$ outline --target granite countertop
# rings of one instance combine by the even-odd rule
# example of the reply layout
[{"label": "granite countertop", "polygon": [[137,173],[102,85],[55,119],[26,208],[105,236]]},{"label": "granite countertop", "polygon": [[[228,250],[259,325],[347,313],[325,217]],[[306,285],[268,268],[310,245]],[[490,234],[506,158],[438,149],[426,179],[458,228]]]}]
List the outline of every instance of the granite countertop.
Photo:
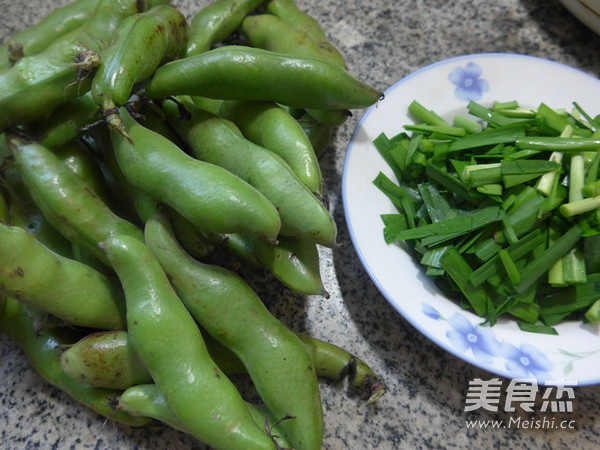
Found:
[{"label": "granite countertop", "polygon": [[[324,449],[473,448],[600,448],[600,389],[596,386],[577,388],[571,420],[576,421],[574,430],[516,429],[468,429],[465,425],[465,401],[470,379],[489,379],[492,375],[466,363],[428,341],[390,306],[366,274],[352,245],[345,222],[341,193],[341,176],[346,147],[363,111],[355,111],[353,117],[337,131],[332,145],[322,157],[322,166],[330,201],[330,207],[339,228],[339,246],[332,250],[321,249],[323,279],[330,297],[293,295],[265,276],[251,281],[270,309],[291,328],[337,344],[366,361],[384,380],[389,392],[374,406],[368,407],[343,383],[323,382],[321,388],[325,419]],[[346,57],[349,72],[382,90],[401,78],[430,63],[458,55],[485,52],[521,53],[550,59],[578,68],[595,76],[600,75],[600,37],[578,22],[558,0],[437,0],[373,1],[347,0],[298,0],[300,7],[314,16],[323,26],[332,41]],[[0,448],[182,449],[203,447],[188,436],[167,428],[135,429],[109,422],[77,404],[66,395],[44,382],[32,369],[18,348],[0,335]],[[66,4],[68,0],[1,0],[0,37],[4,37],[42,18],[52,7]],[[173,1],[189,17],[207,1]],[[482,413],[479,418],[509,419],[508,412],[493,416]]]}]

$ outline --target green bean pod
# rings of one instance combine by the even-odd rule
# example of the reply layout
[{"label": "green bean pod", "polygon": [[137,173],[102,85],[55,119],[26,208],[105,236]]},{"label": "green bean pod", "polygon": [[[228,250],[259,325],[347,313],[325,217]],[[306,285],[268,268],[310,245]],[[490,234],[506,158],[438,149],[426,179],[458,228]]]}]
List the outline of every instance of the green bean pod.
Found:
[{"label": "green bean pod", "polygon": [[122,330],[125,326],[125,304],[120,287],[99,272],[84,264],[58,255],[47,248],[23,229],[0,223],[0,290],[10,296],[39,308],[71,324],[88,327],[115,330]]},{"label": "green bean pod", "polygon": [[[133,349],[130,338],[126,331],[104,331],[90,334],[64,349],[61,358],[61,363],[65,372],[76,380],[98,387],[127,389],[138,384],[151,383],[152,379]],[[385,393],[385,385],[366,363],[334,344],[300,333],[296,333],[310,355],[318,377],[333,381],[349,380],[350,385],[366,392],[369,396],[368,402],[373,402]],[[224,373],[228,375],[247,374],[245,367],[238,357],[228,348],[216,340],[205,331],[201,330],[210,356]]]},{"label": "green bean pod", "polygon": [[195,14],[191,22],[188,42],[183,55],[185,57],[193,56],[210,50],[213,45],[225,39],[239,27],[245,17],[258,7],[265,0],[216,0],[203,8]]},{"label": "green bean pod", "polygon": [[186,154],[166,138],[142,126],[133,119],[126,110],[122,109],[120,113],[128,136],[133,140],[134,145],[117,132],[112,133],[114,149],[119,166],[129,182],[160,202],[167,204],[193,224],[206,231],[218,233],[242,232],[260,236],[270,241],[274,241],[279,232],[281,224],[279,214],[274,206],[255,188],[223,168],[194,158]]},{"label": "green bean pod", "polygon": [[324,289],[320,273],[320,262],[318,249],[314,242],[287,236],[280,236],[276,245],[271,244],[263,240],[246,235],[229,235],[229,240],[240,240],[245,244],[237,252],[235,246],[232,250],[237,256],[244,257],[240,252],[249,252],[278,279],[288,288],[301,295],[327,295]]},{"label": "green bean pod", "polygon": [[213,448],[246,449],[271,449],[275,447],[270,437],[255,424],[244,401],[235,387],[210,358],[200,332],[194,320],[176,294],[157,260],[143,243],[128,236],[117,236],[105,241],[102,245],[125,290],[128,330],[135,351],[163,394],[167,404],[176,418],[189,433]]},{"label": "green bean pod", "polygon": [[202,96],[227,100],[268,100],[296,107],[322,109],[350,109],[367,107],[377,102],[383,96],[379,91],[353,77],[345,69],[324,61],[303,57],[291,56],[266,50],[242,46],[223,46],[198,55],[170,62],[159,68],[147,84],[146,93],[153,98],[161,98],[176,95]]},{"label": "green bean pod", "polygon": [[343,57],[339,51],[332,45],[318,21],[307,13],[299,9],[294,0],[268,0],[266,4],[267,11],[273,14],[289,25],[306,34],[318,45],[321,51],[327,55],[329,59],[337,62],[341,67],[345,67],[345,62]]},{"label": "green bean pod", "polygon": [[142,241],[143,237],[138,227],[116,215],[87,185],[85,181],[73,172],[53,153],[41,145],[34,143],[26,143],[17,138],[12,138],[10,144],[16,163],[24,182],[36,204],[50,223],[69,240],[89,250],[101,260],[107,262],[104,254],[99,248],[97,244],[116,234],[127,234]]},{"label": "green bean pod", "polygon": [[114,122],[115,126],[120,127],[120,122],[116,114],[115,107],[124,105],[130,97],[134,84],[144,80],[150,76],[162,62],[177,56],[185,44],[187,35],[187,23],[183,14],[173,6],[161,5],[142,13],[136,14],[127,18],[122,22],[109,46],[101,53],[102,61],[98,70],[94,77],[91,88],[92,96],[97,105],[104,109],[109,124]]},{"label": "green bean pod", "polygon": [[[151,417],[162,422],[179,431],[186,432],[182,424],[178,421],[170,410],[161,392],[155,384],[147,384],[130,387],[119,397],[118,409],[135,416]],[[250,412],[259,427],[269,427],[266,431],[274,437],[277,441],[279,448],[290,448],[289,442],[282,438],[276,423],[271,429],[271,425],[277,421],[273,418],[269,416],[269,411],[249,403],[247,405]],[[269,420],[265,425],[265,419]]]},{"label": "green bean pod", "polygon": [[273,152],[281,157],[289,166],[300,180],[315,194],[322,195],[323,191],[321,169],[311,144],[303,129],[293,117],[275,103],[259,101],[223,101],[219,111],[219,115],[235,123],[248,140]]},{"label": "green bean pod", "polygon": [[236,175],[258,189],[278,210],[281,221],[280,234],[300,237],[330,247],[335,246],[337,230],[334,220],[321,202],[298,178],[282,158],[244,138],[241,132],[232,122],[197,108],[192,103],[185,103],[186,109],[190,112],[191,120],[180,120],[177,108],[170,102],[165,102],[165,107],[172,110],[167,116],[175,128],[190,147],[195,156],[200,160],[217,165]]},{"label": "green bean pod", "polygon": [[111,420],[131,426],[143,426],[149,424],[150,420],[145,417],[136,417],[114,408],[122,391],[121,390],[97,388],[75,381],[63,372],[60,362],[60,346],[70,344],[76,341],[78,337],[71,330],[57,329],[36,332],[32,322],[25,309],[18,301],[8,298],[4,310],[0,315],[0,331],[21,347],[37,372],[49,383],[65,392],[75,400],[99,414]]},{"label": "green bean pod", "polygon": [[168,275],[176,291],[187,308],[204,329],[223,345],[231,349],[242,361],[265,404],[275,417],[282,418],[290,415],[295,418],[284,422],[279,426],[294,448],[320,449],[323,433],[323,417],[318,384],[312,363],[305,348],[295,334],[269,312],[261,300],[252,289],[241,277],[221,267],[204,264],[196,261],[184,252],[177,242],[166,216],[159,213],[147,222],[145,230],[146,242]]},{"label": "green bean pod", "polygon": [[25,29],[11,36],[0,48],[0,70],[3,70],[15,63],[24,56],[30,56],[38,53],[44,50],[49,45],[61,37],[78,28],[91,16],[99,0],[78,0],[63,7],[58,7],[36,24]]}]

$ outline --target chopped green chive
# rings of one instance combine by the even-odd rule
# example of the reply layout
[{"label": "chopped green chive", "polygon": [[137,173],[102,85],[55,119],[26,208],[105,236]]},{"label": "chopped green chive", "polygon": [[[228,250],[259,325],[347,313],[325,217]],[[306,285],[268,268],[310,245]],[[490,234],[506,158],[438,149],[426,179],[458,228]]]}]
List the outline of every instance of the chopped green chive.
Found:
[{"label": "chopped green chive", "polygon": [[374,141],[374,145],[396,176],[397,182],[380,172],[373,182],[395,205],[398,214],[382,214],[385,243],[402,242],[444,292],[485,319],[485,323],[493,327],[500,316],[509,316],[517,321],[521,330],[536,333],[557,334],[554,326],[564,320],[585,318],[589,323],[600,320],[600,115],[592,117],[575,102],[571,112],[542,103],[536,108],[523,107],[515,100],[493,103],[491,107],[471,101],[466,108],[470,116],[456,115],[449,122],[417,101],[413,101],[407,109],[416,123],[404,125],[404,131],[390,138],[381,133]]}]

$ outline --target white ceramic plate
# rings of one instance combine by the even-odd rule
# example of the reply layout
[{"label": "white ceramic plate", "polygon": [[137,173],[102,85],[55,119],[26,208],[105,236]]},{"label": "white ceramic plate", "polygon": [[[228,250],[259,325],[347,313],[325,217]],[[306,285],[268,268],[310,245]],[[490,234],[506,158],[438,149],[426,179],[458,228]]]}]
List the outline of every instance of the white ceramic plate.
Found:
[{"label": "white ceramic plate", "polygon": [[574,100],[593,116],[600,113],[600,81],[578,70],[550,61],[522,55],[492,53],[462,56],[430,65],[400,80],[385,92],[385,99],[367,110],[358,125],[347,149],[342,180],[344,208],[351,238],[359,257],[372,280],[394,308],[421,332],[438,345],[466,361],[495,374],[511,378],[535,379],[539,383],[560,380],[579,385],[600,384],[600,330],[598,326],[573,321],[557,325],[558,336],[527,333],[520,330],[514,321],[502,320],[492,327],[479,326],[482,320],[443,296],[422,270],[401,247],[384,243],[381,214],[396,212],[394,206],[372,183],[380,170],[394,180],[393,174],[371,142],[383,131],[390,138],[403,130],[403,125],[414,122],[407,116],[407,107],[413,99],[448,119],[458,114],[467,115],[466,105],[470,99],[489,106],[494,100],[503,101],[517,100],[522,106],[537,107],[542,101],[554,108],[571,108]]},{"label": "white ceramic plate", "polygon": [[600,0],[559,0],[576,18],[595,32],[600,34]]}]

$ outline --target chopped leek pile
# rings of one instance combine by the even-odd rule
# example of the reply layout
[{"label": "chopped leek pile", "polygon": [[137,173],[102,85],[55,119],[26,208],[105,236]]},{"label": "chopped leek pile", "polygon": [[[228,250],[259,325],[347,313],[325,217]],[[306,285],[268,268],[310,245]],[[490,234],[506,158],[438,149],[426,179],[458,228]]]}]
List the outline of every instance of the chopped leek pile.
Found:
[{"label": "chopped leek pile", "polygon": [[489,108],[472,101],[467,106],[468,114],[454,117],[451,123],[414,100],[407,109],[416,122],[404,126],[405,131],[391,137],[381,133],[373,143],[393,172],[395,180],[380,172],[373,183],[396,205],[397,213],[381,215],[385,243],[402,243],[420,263],[444,293],[481,317],[491,326],[503,315],[515,319],[522,330],[541,333],[558,334],[554,326],[564,320],[600,321],[600,117],[591,117],[575,102],[571,111],[554,109],[543,103],[536,108],[521,107],[516,101],[495,103]]}]

